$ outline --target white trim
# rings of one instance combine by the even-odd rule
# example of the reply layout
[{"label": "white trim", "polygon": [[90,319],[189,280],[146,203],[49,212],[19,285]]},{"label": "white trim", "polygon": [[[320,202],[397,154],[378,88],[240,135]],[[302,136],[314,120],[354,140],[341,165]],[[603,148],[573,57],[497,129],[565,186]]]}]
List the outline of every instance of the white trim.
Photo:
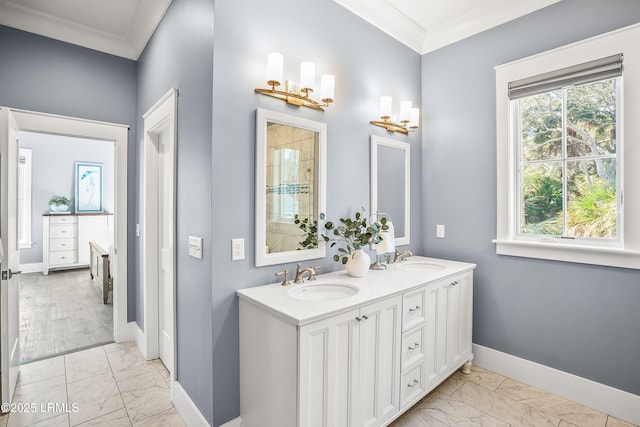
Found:
[{"label": "white trim", "polygon": [[[514,148],[510,141],[510,127],[512,111],[508,96],[508,82],[617,54],[624,53],[624,87],[629,88],[640,85],[640,53],[635,45],[640,36],[640,23],[496,67],[497,184],[497,231],[495,241],[497,254],[629,268],[640,269],[640,223],[631,219],[640,217],[640,192],[636,186],[640,179],[640,168],[629,167],[625,168],[624,164],[634,165],[640,162],[640,120],[620,121],[619,136],[621,147],[624,142],[619,179],[625,183],[623,212],[625,219],[621,232],[622,248],[587,246],[576,244],[539,242],[516,240],[515,201],[515,157]],[[628,90],[620,95],[620,104],[626,117],[637,117],[640,113],[640,95]]]},{"label": "white trim", "polygon": [[113,270],[114,286],[113,293],[114,341],[119,342],[125,341],[130,337],[127,319],[127,251],[128,247],[127,224],[127,195],[128,187],[127,176],[128,126],[77,118],[15,109],[11,109],[13,114],[19,126],[20,130],[54,134],[109,141],[113,141],[115,149],[115,187],[114,226],[114,257]]},{"label": "white trim", "polygon": [[44,267],[42,263],[30,263],[28,264],[22,264],[20,265],[20,269],[22,273],[28,273],[43,272]]},{"label": "white trim", "polygon": [[178,413],[188,427],[210,427],[210,425],[178,381],[173,381],[174,389],[174,405]]},{"label": "white trim", "polygon": [[[378,153],[377,146],[384,146],[403,150],[404,154],[404,196],[405,204],[404,221],[405,227],[403,236],[395,236],[394,240],[396,246],[410,245],[410,162],[410,151],[411,147],[409,143],[399,141],[374,135],[371,135],[371,163],[370,167],[371,175],[371,191],[370,200],[371,206],[370,211],[372,215],[378,212],[378,162]],[[392,223],[395,219],[391,217]]]},{"label": "white trim", "polygon": [[233,419],[222,425],[219,427],[244,427],[244,425],[240,417]]},{"label": "white trim", "polygon": [[636,395],[587,379],[514,356],[486,347],[473,343],[474,363],[478,366],[584,405],[640,426],[640,396]]},{"label": "white trim", "polygon": [[128,323],[130,336],[130,340],[135,341],[142,354],[146,355],[147,352],[146,347],[146,337],[144,332],[139,326],[136,321],[132,321]]},{"label": "white trim", "polygon": [[168,190],[172,195],[172,218],[164,219],[173,225],[170,238],[172,243],[171,256],[172,287],[173,329],[172,333],[173,355],[172,360],[165,362],[173,380],[177,379],[176,312],[176,257],[177,253],[175,221],[176,211],[176,182],[177,108],[177,100],[178,92],[174,89],[170,89],[153,107],[144,114],[143,179],[143,202],[142,213],[143,223],[142,246],[143,250],[142,263],[144,318],[144,355],[147,360],[159,357],[159,295],[157,274],[159,269],[158,259],[157,255],[146,256],[158,247],[158,213],[157,204],[158,188],[157,172],[159,155],[154,143],[154,136],[168,129],[169,139],[169,150],[162,155],[167,157],[173,168],[171,186]]}]

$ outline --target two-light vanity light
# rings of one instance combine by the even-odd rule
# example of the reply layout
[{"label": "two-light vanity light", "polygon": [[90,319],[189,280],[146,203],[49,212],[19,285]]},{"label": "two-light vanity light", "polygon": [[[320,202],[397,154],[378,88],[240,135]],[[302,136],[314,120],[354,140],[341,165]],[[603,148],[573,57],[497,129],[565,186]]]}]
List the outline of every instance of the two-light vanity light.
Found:
[{"label": "two-light vanity light", "polygon": [[330,103],[334,101],[335,79],[334,75],[326,74],[321,76],[320,103],[309,96],[315,90],[315,64],[312,62],[305,62],[301,63],[300,80],[299,85],[291,80],[287,80],[283,91],[275,89],[283,83],[283,55],[279,53],[271,53],[268,55],[267,70],[267,84],[271,87],[264,89],[256,88],[255,92],[277,98],[285,101],[290,104],[298,106],[303,106],[324,111],[324,107],[328,107]]},{"label": "two-light vanity light", "polygon": [[392,115],[392,96],[382,96],[380,99],[380,118],[383,120],[374,120],[369,122],[372,124],[383,127],[388,131],[393,132],[398,132],[404,134],[408,134],[408,132],[413,131],[419,127],[419,121],[420,113],[418,108],[413,108],[411,101],[405,101],[401,102],[400,115],[399,113],[400,123],[396,123],[396,117]]}]

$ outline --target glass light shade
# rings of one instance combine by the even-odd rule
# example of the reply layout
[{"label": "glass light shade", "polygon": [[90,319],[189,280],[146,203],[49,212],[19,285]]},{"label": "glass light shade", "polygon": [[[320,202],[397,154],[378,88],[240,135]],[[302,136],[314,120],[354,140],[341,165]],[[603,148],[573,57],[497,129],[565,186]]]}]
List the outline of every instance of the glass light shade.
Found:
[{"label": "glass light shade", "polygon": [[419,126],[420,116],[420,112],[419,108],[412,108],[411,110],[411,114],[410,118],[409,127],[414,128],[418,128]]},{"label": "glass light shade", "polygon": [[270,85],[274,83],[278,85],[282,82],[283,74],[283,55],[279,53],[274,52],[268,54],[267,71],[267,81]]},{"label": "glass light shade", "polygon": [[321,80],[321,100],[324,102],[331,102],[334,100],[335,82],[335,76],[328,74],[322,75]]},{"label": "glass light shade", "polygon": [[315,82],[315,64],[312,62],[301,62],[300,81],[300,87],[303,91],[306,89],[313,91]]},{"label": "glass light shade", "polygon": [[403,122],[407,123],[409,122],[411,118],[412,102],[410,101],[403,101],[402,103],[401,101],[400,120]]},{"label": "glass light shade", "polygon": [[391,116],[392,102],[392,97],[390,96],[382,96],[380,99],[380,117],[383,118],[387,118]]}]

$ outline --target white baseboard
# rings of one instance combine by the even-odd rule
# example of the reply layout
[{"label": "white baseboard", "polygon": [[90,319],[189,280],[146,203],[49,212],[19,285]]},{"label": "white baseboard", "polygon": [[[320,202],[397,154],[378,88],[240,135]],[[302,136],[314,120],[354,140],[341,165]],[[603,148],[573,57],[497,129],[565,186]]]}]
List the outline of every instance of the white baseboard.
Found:
[{"label": "white baseboard", "polygon": [[222,425],[219,427],[244,427],[244,426],[240,417],[233,419]]},{"label": "white baseboard", "polygon": [[514,356],[483,346],[473,344],[474,362],[478,366],[584,405],[640,426],[640,396],[630,393],[587,379]]},{"label": "white baseboard", "polygon": [[133,322],[129,322],[129,325],[131,325],[132,331],[132,336],[143,356],[147,359],[146,336],[144,332],[134,320]]},{"label": "white baseboard", "polygon": [[26,273],[43,272],[44,267],[43,263],[31,263],[29,264],[22,264],[20,265],[20,269],[22,273]]},{"label": "white baseboard", "polygon": [[211,427],[210,425],[186,392],[182,387],[178,381],[173,382],[174,390],[174,405],[177,411],[185,423],[189,427]]}]

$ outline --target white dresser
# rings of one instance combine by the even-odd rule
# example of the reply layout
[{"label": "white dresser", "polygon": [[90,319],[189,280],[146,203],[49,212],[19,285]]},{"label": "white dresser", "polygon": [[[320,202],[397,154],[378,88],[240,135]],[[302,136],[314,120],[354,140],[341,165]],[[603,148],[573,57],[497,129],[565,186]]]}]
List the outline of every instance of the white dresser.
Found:
[{"label": "white dresser", "polygon": [[77,215],[69,214],[65,215],[45,214],[43,218],[43,272],[46,276],[51,269],[64,269],[88,267],[89,263],[89,241],[97,241],[106,251],[110,251],[113,239],[113,214],[87,214]]}]

